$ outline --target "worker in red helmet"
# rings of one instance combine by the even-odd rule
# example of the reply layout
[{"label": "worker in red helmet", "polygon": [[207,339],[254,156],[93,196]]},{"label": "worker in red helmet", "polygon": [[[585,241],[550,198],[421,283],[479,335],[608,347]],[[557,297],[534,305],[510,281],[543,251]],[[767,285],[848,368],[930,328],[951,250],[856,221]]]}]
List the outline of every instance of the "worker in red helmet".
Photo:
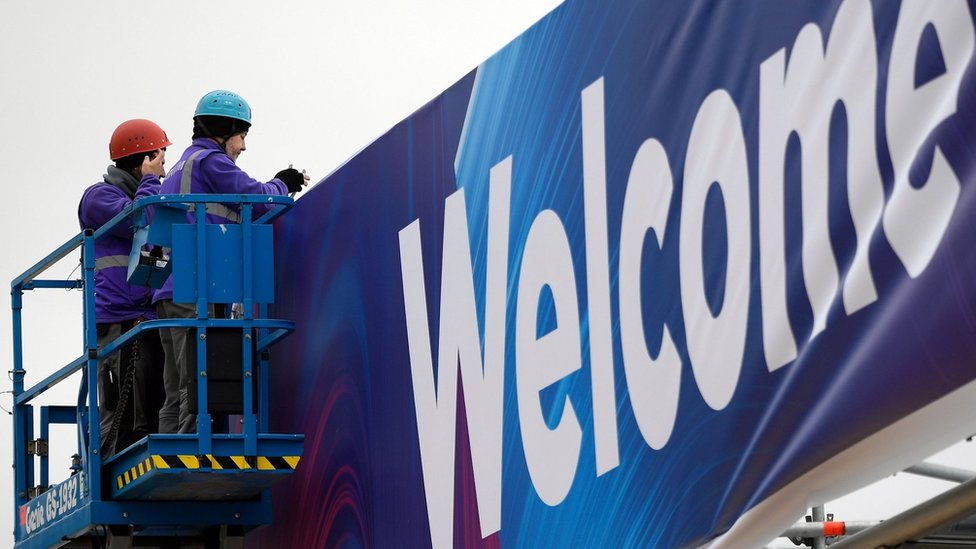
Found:
[{"label": "worker in red helmet", "polygon": [[[158,332],[152,332],[100,362],[98,368],[99,418],[103,460],[149,433],[158,431],[158,412],[163,400],[162,374],[163,354]],[[103,179],[87,188],[80,201],[78,212],[80,228],[97,230],[137,199],[158,194],[164,170],[166,148],[171,144],[165,132],[151,120],[136,119],[124,122],[115,129],[109,143],[110,158],[115,164],[109,165]],[[151,302],[152,289],[127,284],[128,255],[132,245],[133,233],[131,221],[116,224],[110,232],[95,241],[95,313],[99,349],[110,343],[142,320],[156,318]]]}]

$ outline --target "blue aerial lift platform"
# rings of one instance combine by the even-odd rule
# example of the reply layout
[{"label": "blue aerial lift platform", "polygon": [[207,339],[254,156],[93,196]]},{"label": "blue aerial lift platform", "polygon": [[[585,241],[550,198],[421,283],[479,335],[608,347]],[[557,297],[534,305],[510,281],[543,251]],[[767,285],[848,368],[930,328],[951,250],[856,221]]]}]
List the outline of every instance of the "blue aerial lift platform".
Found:
[{"label": "blue aerial lift platform", "polygon": [[[113,549],[136,547],[242,547],[245,532],[271,522],[270,486],[294,473],[303,451],[304,435],[269,433],[269,376],[273,375],[268,349],[295,329],[292,321],[268,318],[268,306],[273,300],[273,220],[294,204],[290,197],[257,195],[162,195],[140,199],[98,230],[83,231],[12,281],[13,347],[15,549],[66,547],[107,547]],[[197,434],[150,434],[104,461],[100,453],[97,369],[99,361],[153,329],[189,328],[187,352],[196,373],[190,396],[198,418]],[[145,320],[102,349],[97,346],[94,297],[95,241],[127,218],[133,220],[135,244],[129,261],[129,281],[157,287],[172,272],[174,301],[196,303],[196,318]],[[21,314],[24,291],[48,288],[82,289],[84,354],[31,387],[25,387]],[[77,428],[77,446],[68,480],[49,486],[49,429],[52,424],[74,424]],[[74,405],[40,405],[36,419],[32,400],[80,370],[82,382]],[[47,269],[80,247],[82,276],[79,280],[48,280],[37,278]],[[228,205],[240,211],[240,224],[206,224],[206,214],[212,207],[227,212]],[[214,434],[211,419],[228,417],[227,427]],[[236,314],[215,314],[213,304],[224,304]],[[40,428],[34,437],[35,418]]]}]

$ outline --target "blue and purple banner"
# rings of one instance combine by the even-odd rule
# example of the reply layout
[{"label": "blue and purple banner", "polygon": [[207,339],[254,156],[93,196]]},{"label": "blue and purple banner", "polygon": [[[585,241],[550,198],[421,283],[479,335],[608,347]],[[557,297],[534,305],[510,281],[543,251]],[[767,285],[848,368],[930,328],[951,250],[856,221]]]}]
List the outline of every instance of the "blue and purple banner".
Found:
[{"label": "blue and purple banner", "polygon": [[[748,544],[759,545],[793,521],[811,499],[857,487],[876,464],[849,458],[828,483],[800,482],[870,437],[973,390],[976,370],[976,89],[973,2],[569,0],[500,52],[372,144],[304,196],[277,228],[277,317],[295,319],[299,329],[273,354],[272,421],[275,431],[305,433],[306,451],[295,478],[274,491],[275,523],[250,539],[290,547],[496,546],[517,547],[695,547],[728,532],[740,517],[784,495],[795,495],[785,515],[771,514]],[[922,449],[971,434],[976,398],[960,416],[931,426],[916,420],[886,452],[910,460]]]}]

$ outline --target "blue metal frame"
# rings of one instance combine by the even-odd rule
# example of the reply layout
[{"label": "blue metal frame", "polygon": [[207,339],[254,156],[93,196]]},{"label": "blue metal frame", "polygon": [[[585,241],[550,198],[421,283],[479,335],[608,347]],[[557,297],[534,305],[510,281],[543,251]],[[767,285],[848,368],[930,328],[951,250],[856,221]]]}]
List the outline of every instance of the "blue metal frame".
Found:
[{"label": "blue metal frame", "polygon": [[[268,434],[268,369],[266,350],[294,330],[294,322],[267,318],[268,306],[259,302],[257,318],[254,314],[252,259],[252,225],[269,223],[292,207],[293,199],[282,196],[248,195],[161,195],[138,200],[99,229],[80,232],[11,282],[11,295],[14,368],[12,372],[14,395],[14,514],[16,547],[47,547],[88,531],[94,525],[134,524],[169,528],[227,524],[241,525],[246,529],[271,522],[270,496],[265,489],[255,501],[176,503],[161,501],[111,500],[112,491],[103,495],[103,474],[111,474],[158,452],[202,456],[220,456],[222,451],[257,457],[261,451],[270,456],[300,456],[303,436]],[[127,218],[138,219],[136,226],[144,225],[147,207],[172,206],[186,209],[195,206],[197,278],[197,318],[152,320],[139,324],[102,349],[97,348],[94,295],[95,241]],[[199,429],[196,435],[151,435],[104,463],[99,453],[97,362],[151,330],[174,327],[191,328],[198,334],[197,358]],[[22,306],[24,291],[45,288],[83,288],[83,354],[30,388],[24,386]],[[47,440],[50,423],[77,423],[80,472],[31,501],[27,491],[35,485],[35,463],[26,446],[33,437],[33,399],[80,370],[83,374],[76,406],[46,406],[41,408],[40,437]],[[243,318],[210,318],[207,288],[221,273],[207,273],[206,203],[236,204],[241,206],[243,282]],[[243,330],[243,427],[240,435],[213,435],[207,406],[206,361],[206,335],[208,328],[237,328]],[[39,280],[44,271],[80,247],[82,271],[80,280]],[[259,413],[255,416],[253,352],[260,358],[258,385]],[[40,461],[40,484],[47,486],[49,463],[45,456]],[[271,211],[251,221],[254,204],[271,205]],[[22,516],[31,515],[35,520],[28,536]],[[291,471],[267,471],[281,476]],[[257,479],[254,470],[243,474]],[[233,476],[233,471],[219,471],[224,475]],[[78,491],[69,501],[63,499]],[[256,485],[265,487],[267,479]]]},{"label": "blue metal frame", "polygon": [[[42,406],[40,410],[40,434],[39,439],[50,441],[49,430],[50,424],[77,424],[78,419],[76,415],[77,407],[67,406]],[[49,458],[46,452],[40,459],[40,486],[49,486]]]}]

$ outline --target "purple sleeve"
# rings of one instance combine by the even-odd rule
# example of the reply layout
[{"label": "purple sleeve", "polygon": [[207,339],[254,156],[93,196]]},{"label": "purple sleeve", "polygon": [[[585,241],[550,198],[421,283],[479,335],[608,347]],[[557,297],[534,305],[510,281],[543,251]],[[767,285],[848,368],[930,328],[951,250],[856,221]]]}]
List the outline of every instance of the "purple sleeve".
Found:
[{"label": "purple sleeve", "polygon": [[[82,198],[79,210],[79,221],[82,228],[91,228],[96,230],[112,219],[133,202],[123,191],[109,184],[96,184],[87,190]],[[155,175],[145,175],[142,180],[135,196],[135,199],[158,194],[160,180]],[[117,224],[108,233],[112,235],[123,238],[132,238],[132,221],[130,217]]]},{"label": "purple sleeve", "polygon": [[[106,184],[96,184],[84,193],[79,209],[79,220],[82,228],[98,229],[113,218],[132,202],[119,188]],[[109,233],[115,236],[126,238],[132,236],[131,220],[126,220],[114,226]]]},{"label": "purple sleeve", "polygon": [[247,194],[288,195],[286,184],[277,179],[273,179],[266,183],[261,182],[250,177],[225,155],[221,154],[215,154],[207,157],[201,168],[204,172],[203,179],[210,188],[205,191],[216,194]]},{"label": "purple sleeve", "polygon": [[155,174],[147,174],[143,175],[136,193],[135,199],[138,199],[150,196],[154,196],[159,194],[161,183],[160,179]]}]

